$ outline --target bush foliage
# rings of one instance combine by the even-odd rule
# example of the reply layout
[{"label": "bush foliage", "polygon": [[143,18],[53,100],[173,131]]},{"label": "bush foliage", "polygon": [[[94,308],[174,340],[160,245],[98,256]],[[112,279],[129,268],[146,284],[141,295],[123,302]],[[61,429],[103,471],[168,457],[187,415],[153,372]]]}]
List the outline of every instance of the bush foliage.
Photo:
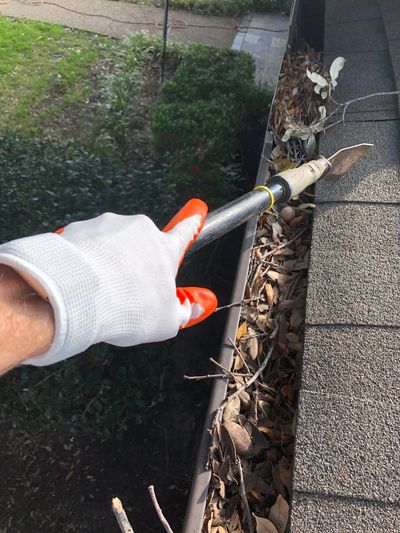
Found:
[{"label": "bush foliage", "polygon": [[[162,87],[159,101],[152,109],[150,121],[155,147],[158,153],[172,162],[168,176],[169,181],[175,184],[178,192],[184,198],[193,194],[201,194],[202,190],[208,194],[207,199],[221,201],[220,193],[226,199],[232,192],[232,182],[221,168],[228,166],[233,171],[232,163],[235,159],[235,155],[242,150],[241,134],[250,122],[256,130],[259,123],[265,123],[270,97],[266,91],[254,83],[255,65],[250,55],[230,50],[219,49],[196,44],[187,49],[174,75]],[[216,197],[212,184],[217,184],[220,194]],[[210,175],[214,176],[211,185],[207,185]]]},{"label": "bush foliage", "polygon": [[0,422],[13,420],[16,426],[24,426],[28,431],[39,424],[43,428],[62,429],[74,434],[92,435],[101,440],[121,437],[130,423],[141,423],[152,406],[163,400],[164,391],[160,387],[160,376],[167,372],[171,362],[168,344],[126,349],[119,349],[103,345],[94,346],[85,354],[45,369],[29,367],[22,367],[3,377],[0,389]]},{"label": "bush foliage", "polygon": [[[161,226],[187,197],[198,195],[214,206],[225,202],[237,187],[242,163],[241,154],[245,149],[246,131],[263,130],[269,102],[268,93],[253,82],[254,65],[249,55],[228,50],[217,50],[207,46],[170,43],[167,50],[167,80],[161,89],[159,85],[160,56],[162,48],[161,40],[139,33],[123,41],[116,50],[114,72],[104,80],[98,113],[86,142],[33,137],[24,131],[0,130],[0,242],[35,233],[54,230],[74,220],[89,218],[106,211],[128,214],[138,212],[148,214]],[[51,369],[21,368],[3,380],[0,392],[0,420],[18,416],[52,428],[67,427],[72,431],[88,432],[104,438],[121,433],[129,421],[138,419],[156,395],[161,366],[166,364],[168,348],[158,347],[121,350],[107,346],[93,347],[85,357],[59,364]],[[154,374],[143,376],[149,367],[154,368]]]},{"label": "bush foliage", "polygon": [[125,166],[116,153],[104,154],[97,154],[73,142],[67,143],[54,140],[33,138],[14,132],[3,132],[0,136],[0,189],[1,193],[0,208],[0,242],[31,234],[54,230],[73,221],[93,217],[105,211],[114,211],[124,215],[139,212],[149,215],[157,221],[163,220],[176,206],[176,199],[172,183],[167,189],[163,175],[164,170],[162,166],[155,167],[153,162],[141,160],[133,167]]},{"label": "bush foliage", "polygon": [[[180,8],[189,10],[204,14],[227,15],[231,15],[236,16],[256,10],[279,11],[286,13],[290,10],[292,0],[170,0],[170,6],[176,8]],[[129,0],[134,3],[141,3],[152,4],[162,8],[163,0]]]}]

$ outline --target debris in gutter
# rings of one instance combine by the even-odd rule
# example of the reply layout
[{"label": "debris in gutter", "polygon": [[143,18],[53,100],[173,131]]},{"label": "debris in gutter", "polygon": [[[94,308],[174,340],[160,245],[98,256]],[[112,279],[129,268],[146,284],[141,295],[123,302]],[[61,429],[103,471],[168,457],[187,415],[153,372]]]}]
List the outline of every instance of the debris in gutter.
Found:
[{"label": "debris in gutter", "polygon": [[[288,524],[291,489],[291,473],[296,425],[296,411],[304,333],[304,320],[311,227],[311,215],[314,204],[310,203],[308,194],[288,205],[262,214],[259,219],[241,313],[241,318],[234,345],[233,363],[229,373],[224,371],[224,378],[229,379],[228,396],[215,417],[210,454],[212,477],[204,521],[203,531],[209,533],[244,532],[253,533],[285,533]],[[291,135],[283,141],[290,121],[307,126],[320,119],[324,100],[307,73],[323,73],[320,55],[309,50],[285,59],[270,118],[270,125],[275,145],[268,165],[271,174],[300,165],[313,157],[316,149],[309,140],[313,132],[305,139]]]},{"label": "debris in gutter", "polygon": [[[237,332],[235,352],[229,380],[228,397],[219,418],[215,421],[210,459],[213,472],[204,529],[209,533],[217,533],[250,531],[284,533],[288,519],[292,460],[294,447],[296,402],[299,385],[300,358],[303,342],[303,331],[309,247],[311,235],[309,206],[292,206],[294,216],[287,223],[277,211],[263,214],[259,221],[246,290],[246,297],[249,301],[242,306],[241,323]],[[254,522],[250,524],[243,496],[243,484]]]}]

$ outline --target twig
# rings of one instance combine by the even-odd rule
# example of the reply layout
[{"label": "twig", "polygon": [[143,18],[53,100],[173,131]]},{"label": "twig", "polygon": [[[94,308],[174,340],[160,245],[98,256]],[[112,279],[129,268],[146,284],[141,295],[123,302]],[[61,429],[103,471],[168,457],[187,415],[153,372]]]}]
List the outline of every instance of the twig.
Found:
[{"label": "twig", "polygon": [[232,307],[237,306],[248,303],[252,303],[252,302],[260,300],[260,297],[255,297],[257,298],[246,299],[223,306],[216,308],[217,309],[213,312],[217,312],[221,310],[227,309]]},{"label": "twig", "polygon": [[251,416],[256,422],[258,419],[258,405],[259,393],[258,389],[256,389],[253,394],[254,403],[253,401],[252,404],[251,409],[252,411]]},{"label": "twig", "polygon": [[112,509],[117,520],[119,526],[122,533],[135,533],[128,519],[125,511],[119,498],[112,498]]},{"label": "twig", "polygon": [[243,364],[248,372],[250,373],[250,369],[240,351],[231,337],[227,337],[229,338],[227,339],[230,343],[235,352],[239,357],[243,363]]},{"label": "twig", "polygon": [[173,532],[160,507],[156,497],[155,490],[153,485],[150,485],[148,488],[152,501],[153,505],[162,524],[164,528],[167,533],[173,533]]},{"label": "twig", "polygon": [[266,247],[273,245],[275,243],[272,241],[270,242],[258,245],[253,247],[253,250],[256,250]]},{"label": "twig", "polygon": [[273,266],[277,269],[280,269],[286,272],[291,272],[287,268],[283,266],[273,262],[265,260],[261,258],[260,261],[262,264],[266,264],[272,266]]},{"label": "twig", "polygon": [[233,379],[238,378],[249,377],[253,375],[252,373],[232,372],[229,374],[226,373],[222,374],[209,374],[205,375],[195,376],[184,375],[183,378],[189,380],[200,380],[218,378],[229,378],[231,377]]},{"label": "twig", "polygon": [[213,358],[211,357],[208,359],[222,370],[228,375],[233,376],[234,374],[234,373],[226,368]]},{"label": "twig", "polygon": [[291,244],[301,236],[308,228],[308,224],[307,224],[301,228],[291,239],[281,244],[269,252],[264,255],[263,259],[265,259],[267,256],[272,255],[277,251],[282,249]]},{"label": "twig", "polygon": [[236,464],[238,469],[239,475],[239,480],[240,482],[239,486],[240,494],[242,501],[245,513],[248,526],[249,533],[254,533],[254,531],[251,513],[247,497],[246,492],[243,475],[243,472],[240,458],[237,456]]},{"label": "twig", "polygon": [[302,272],[298,272],[294,277],[289,286],[284,297],[284,302],[291,299],[292,296],[297,284],[301,278],[302,276]]},{"label": "twig", "polygon": [[224,378],[226,379],[230,377],[228,374],[224,373],[222,374],[212,374],[197,376],[193,376],[185,375],[184,374],[183,379],[190,380],[201,380],[219,378]]},{"label": "twig", "polygon": [[273,341],[269,350],[263,362],[260,367],[249,380],[249,381],[244,384],[225,400],[218,410],[222,412],[228,402],[238,396],[244,391],[258,378],[265,368],[270,358],[275,347],[275,341]]},{"label": "twig", "polygon": [[327,130],[343,122],[344,122],[348,106],[355,103],[374,97],[381,96],[400,95],[400,91],[391,91],[389,92],[383,92],[373,93],[360,97],[353,99],[343,103],[339,103],[335,102],[337,106],[324,120],[325,123],[341,109],[343,108],[341,120],[337,121],[336,122],[326,126],[324,129]]}]

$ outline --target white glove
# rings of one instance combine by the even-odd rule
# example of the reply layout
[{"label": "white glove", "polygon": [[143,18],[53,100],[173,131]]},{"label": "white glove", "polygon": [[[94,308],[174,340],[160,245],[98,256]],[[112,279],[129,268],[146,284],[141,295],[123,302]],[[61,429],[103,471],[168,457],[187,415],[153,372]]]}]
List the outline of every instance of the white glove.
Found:
[{"label": "white glove", "polygon": [[162,232],[144,215],[128,216],[106,213],[94,219],[72,223],[55,234],[49,233],[15,240],[0,246],[0,262],[13,267],[43,296],[48,298],[53,308],[55,319],[55,337],[47,353],[23,362],[42,367],[81,353],[94,343],[103,342],[119,346],[131,346],[147,342],[161,341],[175,336],[181,328],[190,326],[203,320],[215,310],[217,303],[215,295],[207,289],[193,287],[176,289],[175,278],[185,252],[201,231],[207,214],[207,205],[200,200],[192,199],[175,216]]}]

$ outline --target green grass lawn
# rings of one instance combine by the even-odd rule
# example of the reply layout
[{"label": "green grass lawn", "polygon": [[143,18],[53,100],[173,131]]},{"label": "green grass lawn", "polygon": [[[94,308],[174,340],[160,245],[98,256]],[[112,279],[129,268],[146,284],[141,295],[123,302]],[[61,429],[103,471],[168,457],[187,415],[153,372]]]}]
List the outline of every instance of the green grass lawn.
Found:
[{"label": "green grass lawn", "polygon": [[110,55],[110,49],[113,45],[113,40],[81,31],[71,30],[58,25],[53,25],[37,22],[17,21],[7,18],[0,18],[0,129],[10,128],[33,133],[46,131],[50,126],[52,135],[63,134],[68,129],[73,131],[76,117],[87,117],[88,108],[97,79],[97,71],[101,62],[102,70]]}]

